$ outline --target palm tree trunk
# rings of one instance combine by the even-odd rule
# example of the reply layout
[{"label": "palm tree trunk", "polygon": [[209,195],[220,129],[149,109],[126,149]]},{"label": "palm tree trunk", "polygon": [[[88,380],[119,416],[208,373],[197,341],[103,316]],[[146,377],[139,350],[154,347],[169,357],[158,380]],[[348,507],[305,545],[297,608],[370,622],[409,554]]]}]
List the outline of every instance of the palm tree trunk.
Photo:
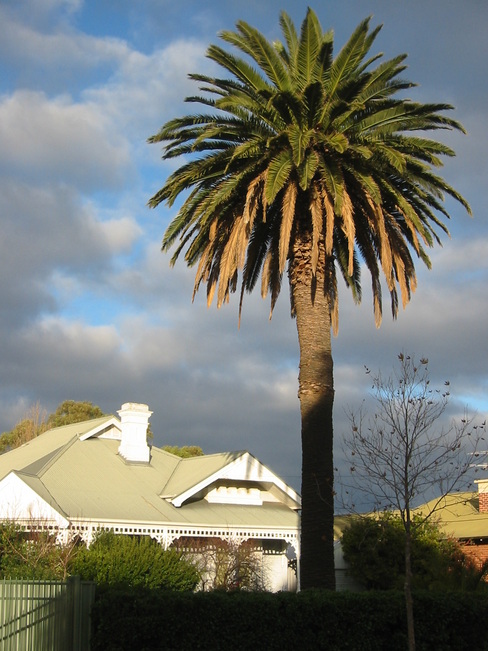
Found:
[{"label": "palm tree trunk", "polygon": [[319,588],[335,589],[333,534],[334,512],[333,471],[333,422],[332,418],[334,394],[333,381],[333,364],[331,350],[331,328],[329,299],[324,292],[325,274],[325,254],[323,246],[317,267],[317,274],[312,281],[311,266],[311,243],[309,237],[295,238],[289,269],[289,276],[292,306],[296,317],[300,354],[299,395],[301,414],[302,463],[302,505],[301,528],[300,589]]}]

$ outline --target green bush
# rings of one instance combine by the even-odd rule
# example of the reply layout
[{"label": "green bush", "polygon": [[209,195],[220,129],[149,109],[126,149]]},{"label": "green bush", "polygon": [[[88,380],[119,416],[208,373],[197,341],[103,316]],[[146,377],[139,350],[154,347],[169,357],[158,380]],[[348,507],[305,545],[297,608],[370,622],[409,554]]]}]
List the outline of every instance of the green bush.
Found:
[{"label": "green bush", "polygon": [[[407,648],[406,619],[403,593],[399,591],[351,593],[344,592],[308,591],[301,593],[177,593],[138,588],[134,590],[108,589],[98,595],[92,614],[93,628],[92,651],[192,651],[199,649],[218,651],[254,651],[259,648],[268,651],[285,651],[299,649],[303,651],[400,651]],[[417,651],[488,651],[488,596],[484,594],[415,592],[414,599]]]},{"label": "green bush", "polygon": [[199,579],[199,574],[193,565],[182,558],[180,553],[174,550],[165,550],[154,540],[147,536],[138,536],[116,535],[112,532],[102,532],[88,548],[83,548],[77,553],[70,567],[70,573],[78,575],[85,580],[91,580],[100,585],[112,585],[141,586],[152,589],[157,588],[182,591],[195,589]]},{"label": "green bush", "polygon": [[[342,545],[344,557],[348,564],[350,574],[368,589],[381,590],[402,589],[405,578],[405,531],[400,518],[390,513],[385,513],[378,517],[363,517],[354,519],[343,532]],[[445,537],[435,523],[414,519],[412,533],[411,557],[412,561],[413,587],[418,589],[455,590],[486,589],[486,584],[482,581],[486,568],[478,568],[472,560],[463,553],[462,548],[457,541]]]},{"label": "green bush", "polygon": [[45,530],[26,532],[18,525],[12,522],[2,522],[0,526],[0,578],[13,579],[61,580],[67,577],[67,564],[72,550],[69,546],[64,547],[57,544],[54,536]]}]

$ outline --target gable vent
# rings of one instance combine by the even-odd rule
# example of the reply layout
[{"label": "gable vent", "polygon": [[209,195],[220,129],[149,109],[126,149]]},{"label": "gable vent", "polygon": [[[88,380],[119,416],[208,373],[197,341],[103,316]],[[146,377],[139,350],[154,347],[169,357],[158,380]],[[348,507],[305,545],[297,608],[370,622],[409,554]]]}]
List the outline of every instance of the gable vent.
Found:
[{"label": "gable vent", "polygon": [[206,498],[209,503],[234,504],[251,505],[261,506],[263,502],[261,495],[261,491],[257,488],[252,488],[232,486],[219,486],[208,492]]}]

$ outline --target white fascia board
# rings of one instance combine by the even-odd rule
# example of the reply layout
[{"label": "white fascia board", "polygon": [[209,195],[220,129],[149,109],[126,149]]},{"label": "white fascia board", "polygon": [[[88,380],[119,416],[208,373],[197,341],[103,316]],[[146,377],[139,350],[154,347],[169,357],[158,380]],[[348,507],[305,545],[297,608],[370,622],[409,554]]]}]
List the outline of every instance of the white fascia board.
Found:
[{"label": "white fascia board", "polygon": [[95,427],[84,434],[80,436],[80,440],[83,441],[89,438],[96,436],[111,426],[117,429],[120,433],[120,435],[107,437],[108,438],[113,438],[119,440],[121,439],[121,430],[120,421],[116,417],[112,417],[112,418]]},{"label": "white fascia board", "polygon": [[270,470],[248,452],[244,452],[241,456],[203,480],[185,491],[169,500],[175,507],[179,507],[194,495],[218,480],[225,479],[239,481],[259,482],[270,483],[274,485],[291,499],[299,509],[301,502],[300,496],[289,486]]},{"label": "white fascia board", "polygon": [[61,528],[66,528],[69,524],[69,520],[47,502],[34,490],[29,486],[19,477],[15,471],[11,471],[0,483],[0,519],[4,520],[19,521],[25,522],[28,521],[42,523],[53,522]]}]

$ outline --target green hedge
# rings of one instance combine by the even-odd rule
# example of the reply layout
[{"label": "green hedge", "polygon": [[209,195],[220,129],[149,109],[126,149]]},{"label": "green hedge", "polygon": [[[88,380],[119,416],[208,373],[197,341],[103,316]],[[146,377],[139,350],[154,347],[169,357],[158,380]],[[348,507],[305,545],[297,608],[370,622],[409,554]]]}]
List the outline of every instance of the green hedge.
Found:
[{"label": "green hedge", "polygon": [[[198,649],[252,651],[263,648],[267,651],[307,650],[346,651],[395,651],[407,648],[404,598],[401,592],[338,593],[311,591],[298,594],[243,593],[177,593],[138,589],[134,590],[108,589],[99,594],[92,613],[93,630],[92,651],[194,651]],[[417,593],[415,597],[415,610],[417,651],[488,651],[488,596],[464,593]]]}]

